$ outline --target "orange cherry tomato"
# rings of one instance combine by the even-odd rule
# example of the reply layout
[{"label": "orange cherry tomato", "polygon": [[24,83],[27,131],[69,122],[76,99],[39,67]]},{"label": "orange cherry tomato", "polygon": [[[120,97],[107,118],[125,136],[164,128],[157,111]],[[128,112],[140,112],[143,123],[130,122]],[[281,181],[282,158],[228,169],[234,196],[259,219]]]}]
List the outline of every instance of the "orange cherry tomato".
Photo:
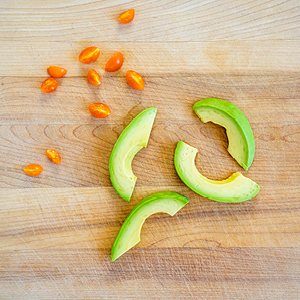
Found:
[{"label": "orange cherry tomato", "polygon": [[52,149],[46,151],[47,156],[51,161],[52,162],[55,164],[60,164],[61,162],[61,158],[58,152]]},{"label": "orange cherry tomato", "polygon": [[67,70],[63,68],[55,66],[49,66],[47,69],[48,74],[52,77],[55,78],[60,78],[64,76],[67,72]]},{"label": "orange cherry tomato", "polygon": [[95,117],[100,118],[104,118],[108,117],[111,112],[110,108],[105,104],[101,103],[91,103],[88,108],[89,108],[90,113]]},{"label": "orange cherry tomato", "polygon": [[50,77],[51,78],[48,78],[43,82],[41,86],[41,90],[45,93],[49,93],[53,92],[57,89],[58,83],[55,79]]},{"label": "orange cherry tomato", "polygon": [[142,90],[144,88],[145,84],[143,79],[141,75],[134,71],[132,70],[128,70],[126,74],[126,78],[129,85],[133,88],[137,90]]},{"label": "orange cherry tomato", "polygon": [[100,54],[100,50],[96,47],[92,46],[85,49],[80,53],[79,57],[79,61],[83,63],[87,64],[94,63],[92,62],[96,61]]},{"label": "orange cherry tomato", "polygon": [[111,57],[106,64],[105,69],[105,71],[110,72],[114,72],[118,70],[122,67],[123,63],[123,57],[122,53],[118,52]]},{"label": "orange cherry tomato", "polygon": [[43,168],[40,165],[36,164],[31,164],[27,166],[26,166],[24,170],[27,175],[32,176],[34,177],[39,175],[43,172]]},{"label": "orange cherry tomato", "polygon": [[94,69],[90,69],[88,72],[87,76],[88,80],[89,81],[91,85],[96,86],[100,85],[101,83],[101,79],[99,75]]},{"label": "orange cherry tomato", "polygon": [[124,12],[118,17],[118,21],[123,24],[125,24],[129,23],[134,19],[135,15],[135,9],[130,9]]}]

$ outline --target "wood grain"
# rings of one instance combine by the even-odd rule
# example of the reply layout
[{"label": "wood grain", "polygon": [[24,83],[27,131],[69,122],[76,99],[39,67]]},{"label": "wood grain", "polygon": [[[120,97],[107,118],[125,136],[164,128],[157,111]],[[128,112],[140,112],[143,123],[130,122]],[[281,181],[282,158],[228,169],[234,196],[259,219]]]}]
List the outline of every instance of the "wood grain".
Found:
[{"label": "wood grain", "polygon": [[188,197],[190,203],[173,217],[163,214],[158,214],[149,218],[143,227],[141,241],[136,247],[300,247],[300,232],[299,228],[300,214],[298,199],[300,188],[289,186],[279,188],[262,186],[262,190],[253,200],[235,205],[218,203],[199,196],[183,186],[136,187],[130,203],[124,203],[112,187],[94,188],[67,188],[63,189],[51,188],[46,189],[40,188],[15,190],[0,189],[2,202],[0,214],[1,251],[35,249],[52,249],[111,248],[122,223],[133,207],[144,197],[151,193],[166,190],[178,191]]},{"label": "wood grain", "polygon": [[[146,249],[140,248],[132,250],[130,254],[113,264],[109,261],[108,250],[87,249],[67,250],[31,250],[8,252],[2,252],[3,262],[3,268],[0,272],[2,288],[2,296],[6,299],[15,299],[22,295],[22,299],[81,299],[82,295],[86,299],[117,299],[122,291],[122,299],[213,299],[217,297],[224,299],[278,299],[297,299],[299,294],[298,283],[295,278],[299,277],[299,253],[298,249],[242,248],[221,249],[217,248],[182,248]],[[274,269],[278,275],[274,278]]]},{"label": "wood grain", "polygon": [[[128,122],[142,110],[149,107],[158,107],[158,112],[155,123],[170,121],[177,122],[198,120],[192,109],[192,105],[197,101],[209,97],[217,97],[234,103],[243,111],[251,123],[299,123],[300,73],[290,73],[285,74],[263,75],[256,74],[248,75],[230,75],[222,74],[218,75],[210,74],[206,75],[188,76],[181,74],[177,76],[165,76],[149,77],[145,76],[146,88],[141,91],[134,90],[127,84],[125,76],[118,78],[111,78],[109,74],[104,76],[100,88],[92,87],[85,78],[63,78],[59,80],[59,88],[52,94],[44,94],[40,89],[41,84],[45,78],[24,78],[4,77],[0,86],[0,97],[2,105],[0,113],[0,125],[61,124],[123,124]],[[106,120],[93,119],[88,110],[88,105],[93,102],[103,102],[111,107],[112,113]]]},{"label": "wood grain", "polygon": [[[13,2],[6,0],[1,4],[2,21],[5,25],[0,32],[1,37],[10,40],[25,41],[29,43],[40,40],[55,41],[78,41],[96,39],[100,39],[104,41],[137,41],[141,42],[175,41],[238,40],[283,39],[300,39],[300,27],[299,2],[295,0],[285,1],[280,0],[230,1],[210,1],[200,2],[196,0],[186,1],[136,1],[130,2],[112,1],[86,1],[73,3],[68,1],[52,1],[48,4],[36,0],[32,0],[27,3],[19,0]],[[130,8],[136,8],[136,19],[130,24],[125,26],[118,23],[117,18],[120,13]]]},{"label": "wood grain", "polygon": [[[300,124],[284,124],[264,123],[252,125],[257,147],[255,158],[251,168],[246,173],[227,152],[228,144],[226,134],[224,129],[214,124],[204,124],[195,116],[195,122],[177,124],[167,122],[154,125],[147,148],[143,149],[138,153],[133,161],[133,170],[138,178],[136,186],[169,186],[177,186],[182,184],[174,169],[174,152],[178,141],[183,140],[197,148],[199,152],[196,162],[197,167],[202,174],[212,179],[219,180],[226,178],[237,170],[256,181],[262,186],[279,185],[300,186],[299,158]],[[0,126],[0,149],[3,154],[0,158],[0,187],[10,188],[29,187],[50,187],[111,186],[108,169],[108,163],[111,152],[118,137],[127,124],[122,125],[40,125]],[[23,171],[25,166],[34,162],[39,163],[45,170],[42,175],[36,178],[30,178]],[[46,156],[46,149],[55,149],[62,155],[62,163],[58,166],[51,163]],[[151,158],[155,157],[155,164]]]},{"label": "wood grain", "polygon": [[[35,299],[249,299],[300,299],[299,281],[300,277],[300,202],[300,150],[300,8],[298,0],[157,1],[93,1],[89,0],[19,1],[2,0],[0,4],[0,103],[0,300]],[[252,200],[237,204],[218,203],[199,196],[184,185],[176,174],[173,163],[174,148],[180,139],[200,149],[195,163],[200,172],[211,179],[223,179],[238,170],[261,185],[260,193]],[[158,111],[148,146],[137,154],[133,162],[133,171],[139,177],[131,200],[128,204],[120,198],[111,185],[108,170],[108,159],[119,134],[139,112],[148,107],[157,107]],[[214,124],[203,124],[192,111],[192,104],[206,97],[217,97],[234,103],[244,112],[252,127],[256,143],[255,159],[249,171],[244,171],[227,152],[228,143],[224,129]],[[131,209],[145,196],[163,190],[177,191],[187,196],[190,202],[173,217],[163,214],[152,215],[144,224],[140,243],[112,264],[110,260],[110,250],[119,229]],[[40,86],[47,76],[46,69],[50,65],[63,65],[68,71],[55,93],[46,95],[40,91]],[[95,64],[83,65],[77,60],[80,50],[91,45],[97,45],[102,53]],[[126,84],[125,74],[128,69],[134,69],[144,77],[146,84],[144,91],[135,91]],[[92,118],[87,108],[91,102],[105,102],[113,112],[106,120]],[[118,72],[109,74],[104,71],[104,66],[109,57],[119,50],[125,55],[124,65]],[[116,21],[118,14],[129,8],[136,8],[136,19],[125,27]],[[30,163],[40,163],[45,171],[37,178],[27,177],[22,169]],[[103,82],[99,88],[91,87],[85,78],[89,68],[97,69]],[[51,147],[58,150],[62,157],[62,164],[58,166],[49,161],[44,152]]]},{"label": "wood grain", "polygon": [[[274,74],[274,70],[279,74],[284,75],[288,72],[293,73],[300,70],[300,40],[287,40],[283,43],[278,40],[266,40],[252,41],[236,40],[232,41],[166,42],[106,42],[97,39],[89,41],[72,41],[52,42],[48,40],[39,40],[28,43],[20,41],[0,40],[0,57],[1,61],[0,76],[17,76],[44,77],[48,76],[46,70],[49,65],[61,65],[69,71],[65,77],[85,77],[90,68],[95,68],[105,80],[112,77],[124,77],[125,72],[130,69],[136,70],[144,76],[154,77],[158,75],[179,76],[210,74],[222,74],[245,75]],[[81,64],[78,60],[79,53],[85,48],[94,45],[99,47],[101,54],[97,61],[90,65]],[[120,50],[124,56],[124,64],[118,72],[112,73],[104,73],[104,67],[109,58]],[[13,47],[14,55],[10,55]]]}]

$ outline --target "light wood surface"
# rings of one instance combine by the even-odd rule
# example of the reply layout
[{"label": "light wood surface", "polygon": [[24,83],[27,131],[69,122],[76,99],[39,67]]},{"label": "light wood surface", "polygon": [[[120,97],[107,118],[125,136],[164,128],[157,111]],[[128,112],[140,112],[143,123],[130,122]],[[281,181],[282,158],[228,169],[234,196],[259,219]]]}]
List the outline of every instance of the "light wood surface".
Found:
[{"label": "light wood surface", "polygon": [[[0,1],[0,103],[0,299],[273,299],[300,299],[300,257],[300,15],[299,1],[268,0],[258,1],[94,1],[88,0],[74,1]],[[187,188],[176,174],[173,163],[174,148],[180,139],[199,149],[196,163],[200,172],[211,179],[223,179],[237,170],[257,182],[262,188],[253,200],[237,204],[218,203],[199,196]],[[148,146],[137,154],[133,162],[133,169],[138,178],[130,204],[122,200],[111,186],[108,169],[108,160],[114,144],[122,131],[137,114],[147,107],[157,107],[158,111]],[[192,111],[192,104],[205,97],[218,97],[236,104],[246,115],[252,127],[256,143],[256,154],[251,168],[246,173],[226,151],[228,144],[224,129],[214,124],[203,124]],[[110,249],[123,221],[134,206],[144,197],[154,192],[165,190],[177,191],[188,197],[191,202],[173,217],[163,214],[152,215],[144,224],[140,243],[112,264],[110,260]],[[69,71],[53,94],[43,94],[39,87],[47,76],[46,67],[59,64]],[[101,54],[96,63],[86,66],[77,61],[80,50],[91,45],[99,46]],[[143,91],[135,91],[126,84],[125,74],[128,69],[134,69],[144,77],[146,85]],[[113,112],[106,120],[93,118],[86,107],[92,102],[105,102]],[[117,73],[105,73],[104,66],[109,57],[120,50],[125,56],[124,65]],[[116,20],[119,14],[129,8],[136,8],[136,18],[130,25],[120,25]],[[31,162],[44,166],[44,172],[37,178],[28,177],[22,169]],[[94,67],[102,77],[102,85],[96,88],[87,83],[86,72]],[[62,157],[61,166],[51,163],[44,152],[50,148],[58,150]]]}]

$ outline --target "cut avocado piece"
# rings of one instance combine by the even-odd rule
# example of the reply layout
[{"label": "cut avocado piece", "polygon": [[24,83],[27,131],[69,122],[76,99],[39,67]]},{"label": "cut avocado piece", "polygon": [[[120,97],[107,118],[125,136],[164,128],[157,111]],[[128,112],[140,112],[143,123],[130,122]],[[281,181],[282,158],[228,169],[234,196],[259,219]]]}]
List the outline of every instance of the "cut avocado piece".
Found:
[{"label": "cut avocado piece", "polygon": [[182,181],[191,189],[195,192],[209,199],[221,202],[236,203],[245,201],[250,199],[256,195],[259,192],[260,188],[255,182],[250,179],[245,177],[240,172],[233,173],[231,176],[224,180],[219,181],[211,180],[202,175],[197,169],[195,165],[195,160],[198,150],[195,148],[179,140],[175,152],[174,161],[176,170]]},{"label": "cut avocado piece", "polygon": [[230,102],[215,98],[207,98],[197,102],[193,105],[193,109],[203,123],[212,122],[221,126],[225,127],[228,139],[228,151],[235,160],[246,170],[251,166],[254,157],[255,149],[255,141],[251,127],[246,117],[240,109]]},{"label": "cut avocado piece", "polygon": [[169,191],[165,191],[152,194],[146,197],[136,205],[125,220],[116,238],[111,251],[111,260],[114,261],[115,260],[131,248],[135,246],[140,240],[140,235],[142,226],[146,218],[153,214],[158,213],[166,213],[172,216],[184,206],[188,203],[188,199],[184,196],[178,193]]},{"label": "cut avocado piece", "polygon": [[157,110],[157,108],[148,108],[135,117],[132,121],[123,131],[115,144],[109,160],[109,171],[112,184],[115,189],[123,199],[129,202],[136,183],[137,177],[133,173],[131,165],[133,159],[137,152],[147,145]]}]

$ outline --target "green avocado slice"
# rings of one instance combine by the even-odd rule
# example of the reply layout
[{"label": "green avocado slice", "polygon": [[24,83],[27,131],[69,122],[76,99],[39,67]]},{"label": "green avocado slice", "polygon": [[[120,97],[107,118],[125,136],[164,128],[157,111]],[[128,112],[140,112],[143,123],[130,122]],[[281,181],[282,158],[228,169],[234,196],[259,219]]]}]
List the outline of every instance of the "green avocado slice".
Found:
[{"label": "green avocado slice", "polygon": [[221,202],[234,203],[242,202],[250,199],[256,195],[259,192],[260,188],[255,182],[238,172],[234,173],[226,179],[221,181],[217,181],[211,180],[202,175],[197,169],[195,165],[195,158],[198,151],[197,149],[181,141],[179,141],[176,148],[174,158],[175,168],[182,181],[192,190],[200,195],[208,198],[209,199]]},{"label": "green avocado slice", "polygon": [[228,151],[235,160],[246,170],[251,166],[254,157],[255,149],[255,141],[251,127],[246,117],[240,109],[230,102],[215,98],[207,98],[197,102],[193,105],[193,109],[203,123],[212,122],[221,126],[225,127],[228,139]]},{"label": "green avocado slice", "polygon": [[129,202],[136,183],[137,177],[133,174],[131,164],[133,159],[137,152],[147,145],[157,110],[157,108],[148,108],[143,111],[133,119],[131,123],[123,130],[116,143],[111,154],[109,162],[109,171],[112,184],[115,189],[123,199]]},{"label": "green avocado slice", "polygon": [[152,194],[146,197],[136,205],[125,220],[116,238],[111,251],[111,260],[114,261],[115,260],[131,248],[135,246],[140,240],[140,235],[142,226],[146,218],[153,214],[158,213],[166,213],[172,216],[184,206],[188,203],[188,199],[184,196],[178,193],[169,191],[165,191]]}]

